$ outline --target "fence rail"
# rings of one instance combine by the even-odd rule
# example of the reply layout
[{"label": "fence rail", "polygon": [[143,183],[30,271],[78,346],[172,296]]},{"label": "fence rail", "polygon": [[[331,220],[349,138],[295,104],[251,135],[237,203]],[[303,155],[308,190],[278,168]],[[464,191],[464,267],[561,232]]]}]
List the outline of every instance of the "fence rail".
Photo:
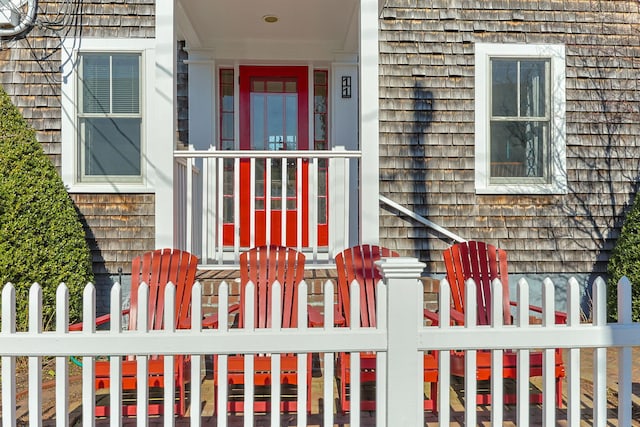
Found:
[{"label": "fence rail", "polygon": [[[324,326],[307,327],[307,286],[304,281],[299,284],[298,328],[233,329],[228,308],[228,285],[223,283],[219,290],[218,326],[204,330],[201,321],[201,287],[197,282],[194,286],[191,329],[179,330],[169,327],[161,331],[123,331],[120,319],[122,294],[119,285],[114,285],[111,294],[111,324],[109,330],[96,330],[94,322],[84,321],[81,331],[70,331],[67,319],[68,291],[65,285],[58,287],[56,331],[41,331],[41,287],[35,283],[29,291],[29,331],[15,331],[15,291],[12,284],[5,285],[2,292],[2,330],[0,334],[0,355],[2,359],[2,427],[16,426],[16,357],[29,356],[29,424],[42,426],[42,377],[40,370],[42,358],[56,356],[56,426],[68,426],[69,401],[68,356],[83,356],[82,425],[95,426],[94,357],[101,355],[136,355],[143,374],[151,355],[165,355],[165,378],[173,378],[173,355],[191,355],[191,402],[202,402],[200,383],[204,358],[216,354],[221,377],[225,379],[227,355],[246,354],[246,370],[251,371],[253,355],[271,354],[276,370],[282,354],[298,354],[297,426],[308,425],[306,354],[320,354],[323,371],[320,388],[312,390],[311,399],[321,407],[314,415],[314,425],[333,426],[339,414],[334,411],[334,355],[339,352],[351,352],[351,372],[359,372],[359,352],[375,352],[377,356],[375,426],[424,425],[422,369],[422,353],[428,351],[439,351],[439,403],[436,417],[440,425],[449,425],[451,419],[449,350],[466,350],[466,363],[471,372],[475,371],[475,356],[478,351],[491,349],[493,356],[491,389],[493,393],[492,425],[502,425],[502,376],[501,357],[503,351],[516,351],[519,356],[518,394],[517,399],[518,425],[526,425],[530,415],[528,365],[530,350],[544,349],[542,421],[547,425],[556,425],[553,349],[567,348],[567,425],[578,426],[581,418],[579,349],[594,349],[593,425],[607,425],[607,383],[601,372],[606,372],[606,348],[619,347],[618,398],[618,426],[632,426],[631,347],[640,346],[640,324],[631,321],[631,284],[624,277],[618,285],[618,323],[606,323],[606,286],[600,278],[593,285],[593,321],[586,323],[580,319],[580,288],[573,278],[567,285],[568,313],[567,324],[555,325],[554,284],[546,280],[542,289],[543,312],[541,324],[530,324],[529,314],[523,307],[514,311],[514,325],[504,325],[497,311],[493,326],[476,326],[474,310],[467,311],[465,326],[452,326],[449,321],[449,294],[446,280],[441,281],[439,326],[431,326],[423,320],[422,282],[417,279],[424,265],[411,258],[384,259],[379,265],[384,277],[377,287],[377,327],[359,328],[359,297],[352,297],[351,328],[333,326],[334,286],[330,280],[324,284]],[[463,386],[465,395],[465,425],[476,425],[477,417],[475,375],[467,375]],[[352,402],[347,421],[351,426],[369,425],[359,407],[360,375],[351,375]],[[148,425],[146,375],[139,375],[137,425]],[[244,426],[254,425],[253,400],[253,375],[246,374]],[[216,426],[228,425],[226,387],[220,387],[217,394]],[[111,402],[120,402],[120,357],[111,357],[112,375]],[[95,319],[95,288],[89,284],[84,291],[83,319]],[[174,384],[168,380],[164,390],[164,414],[174,414]],[[174,287],[169,285],[166,296],[165,325],[173,325]],[[273,286],[273,325],[280,325],[280,286],[276,282]],[[253,285],[248,284],[245,325],[253,325]],[[527,308],[530,290],[525,280],[518,283],[518,303]],[[279,412],[280,385],[276,380],[270,388],[272,411]],[[111,405],[110,425],[123,425],[120,405]],[[501,282],[493,282],[494,307],[501,308]],[[202,413],[192,409],[189,422],[194,426],[202,425]],[[139,296],[140,307],[145,307],[149,288],[142,285]],[[475,301],[473,282],[468,282],[466,299]],[[138,311],[139,325],[146,325],[147,310]],[[174,425],[179,419],[165,415],[163,425]],[[359,294],[358,284],[353,282],[351,291],[354,296]],[[270,425],[280,425],[280,417],[273,416]]]}]

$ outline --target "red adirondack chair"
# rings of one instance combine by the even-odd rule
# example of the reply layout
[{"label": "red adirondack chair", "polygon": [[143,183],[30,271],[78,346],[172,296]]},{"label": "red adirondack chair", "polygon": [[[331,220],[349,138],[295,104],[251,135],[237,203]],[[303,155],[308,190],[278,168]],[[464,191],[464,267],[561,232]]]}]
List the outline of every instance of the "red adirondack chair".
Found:
[{"label": "red adirondack chair", "polygon": [[[360,311],[362,327],[376,327],[376,285],[382,278],[374,263],[384,257],[398,257],[397,253],[387,248],[373,245],[362,245],[349,248],[338,254],[335,258],[338,277],[338,310],[340,317],[348,328],[350,320],[350,284],[355,280],[360,286]],[[351,381],[350,362],[350,353],[338,353],[336,368],[336,374],[341,408],[343,412],[350,410],[350,395],[349,390]],[[437,354],[433,351],[424,354],[424,382],[431,384],[429,397],[424,399],[424,408],[433,411],[437,410],[437,392],[438,370]],[[361,353],[360,377],[361,385],[366,388],[372,388],[376,379],[376,355],[372,353]],[[375,393],[362,393],[361,409],[369,411],[375,410]]]},{"label": "red adirondack chair", "polygon": [[[305,255],[295,250],[280,246],[259,246],[240,254],[240,303],[230,307],[229,312],[237,313],[234,324],[237,328],[243,328],[245,324],[245,315],[244,310],[246,295],[246,285],[251,281],[255,287],[255,328],[269,328],[272,323],[271,307],[272,299],[272,285],[277,280],[282,288],[282,328],[297,328],[298,309],[298,285],[304,278]],[[281,411],[289,412],[298,410],[294,388],[298,386],[297,371],[297,354],[281,354],[281,371],[279,377],[271,372],[271,355],[254,355],[254,384],[257,388],[270,386],[274,377],[284,386],[281,391]],[[244,387],[244,355],[230,355],[228,359],[228,373],[226,381],[219,377],[217,356],[214,357],[214,383],[217,402],[217,391],[219,386],[229,386],[228,412],[244,412],[244,401],[235,397],[238,386]],[[269,396],[255,394],[254,412],[267,412],[270,408]],[[307,411],[311,408],[310,392],[311,388],[312,361],[310,353],[307,358]]]},{"label": "red adirondack chair", "polygon": [[[187,252],[174,249],[163,249],[145,253],[133,259],[132,266],[130,308],[123,311],[123,315],[128,317],[128,330],[137,330],[138,292],[140,284],[144,282],[149,285],[148,319],[148,329],[153,330],[164,329],[164,317],[165,287],[170,282],[176,286],[175,315],[176,329],[187,329],[191,327],[191,291],[195,280],[198,258]],[[186,411],[186,394],[185,387],[190,381],[190,356],[175,356],[174,361],[174,382],[178,398],[174,410],[182,417]],[[149,357],[148,366],[148,379],[147,383],[149,387],[164,387],[164,361],[162,356]],[[137,390],[137,361],[131,357],[122,361],[122,388],[124,392]],[[95,389],[105,389],[110,387],[110,364],[108,360],[97,360],[95,364]],[[136,415],[136,404],[124,401],[123,406],[123,415]],[[163,408],[162,403],[149,403],[149,415],[162,413]],[[96,416],[109,416],[109,407],[98,404],[96,408]],[[104,315],[96,319],[97,326],[110,321],[110,315]],[[69,330],[81,330],[82,324],[71,325]]]},{"label": "red adirondack chair", "polygon": [[[467,303],[465,299],[465,281],[471,278],[475,281],[477,289],[477,325],[491,325],[491,282],[496,278],[500,279],[503,285],[503,315],[505,324],[512,324],[511,307],[518,304],[510,300],[506,251],[484,242],[471,241],[455,244],[443,252],[446,269],[446,276],[451,288],[453,312],[458,314],[453,316],[455,324],[464,324],[463,314]],[[477,351],[476,380],[489,380],[491,376],[491,351]],[[566,375],[561,352],[558,348],[555,353],[555,378],[556,402],[559,408],[562,404],[562,378]],[[506,350],[503,354],[503,379],[516,379],[517,371],[517,352]],[[461,378],[465,376],[465,352],[454,350],[451,354],[451,375]],[[542,377],[542,351],[530,351],[530,377]],[[491,404],[491,395],[487,393],[477,394],[477,404]],[[504,404],[516,404],[516,394],[504,394]],[[555,312],[556,323],[566,323],[566,313]],[[535,393],[530,396],[531,403],[542,403],[542,393]],[[530,311],[541,313],[542,309],[536,306],[529,306]]]}]

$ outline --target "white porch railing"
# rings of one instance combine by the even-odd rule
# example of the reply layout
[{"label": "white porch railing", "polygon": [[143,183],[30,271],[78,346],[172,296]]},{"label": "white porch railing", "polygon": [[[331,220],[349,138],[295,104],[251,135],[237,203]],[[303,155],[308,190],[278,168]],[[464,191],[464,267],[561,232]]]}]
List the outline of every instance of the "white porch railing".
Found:
[{"label": "white porch railing", "polygon": [[[640,346],[640,324],[631,322],[631,284],[624,278],[618,286],[619,323],[606,323],[605,283],[599,279],[594,286],[594,321],[580,324],[579,290],[576,280],[570,280],[567,289],[569,311],[567,325],[554,325],[554,285],[548,280],[543,285],[543,321],[541,325],[529,325],[528,311],[517,311],[515,325],[474,326],[474,310],[467,311],[465,327],[449,326],[447,320],[437,327],[423,325],[421,281],[417,278],[424,265],[409,257],[382,260],[379,264],[385,278],[377,287],[377,328],[359,328],[359,297],[352,298],[352,328],[333,327],[334,290],[331,282],[326,282],[324,299],[325,327],[307,328],[307,286],[302,281],[299,291],[299,329],[230,329],[223,309],[217,330],[201,330],[200,284],[194,286],[193,324],[191,330],[176,330],[123,332],[115,321],[110,331],[96,331],[91,322],[85,322],[83,332],[67,332],[67,287],[59,286],[57,304],[57,331],[41,332],[41,290],[37,284],[31,288],[29,306],[29,332],[15,332],[15,292],[12,285],[5,285],[2,294],[2,331],[0,335],[0,355],[2,359],[2,427],[15,426],[16,390],[16,356],[29,356],[29,424],[41,426],[41,357],[55,356],[57,363],[56,382],[57,426],[68,426],[68,395],[67,356],[84,356],[83,371],[82,426],[94,426],[93,356],[104,354],[116,355],[137,354],[143,378],[138,384],[138,426],[147,425],[145,360],[152,354],[192,354],[192,378],[200,379],[202,355],[217,354],[223,378],[226,354],[246,354],[250,366],[253,354],[271,353],[277,362],[280,353],[298,353],[299,383],[296,426],[308,426],[306,407],[306,353],[323,353],[323,390],[320,395],[311,393],[311,400],[322,401],[321,409],[314,416],[314,425],[333,426],[335,421],[333,386],[334,352],[352,352],[350,372],[358,372],[360,360],[356,352],[377,351],[376,426],[424,426],[421,353],[430,350],[439,350],[439,394],[438,423],[449,426],[451,416],[449,394],[449,349],[467,350],[468,369],[474,371],[475,351],[488,348],[494,352],[493,372],[502,372],[498,362],[503,349],[519,351],[521,368],[526,369],[529,349],[546,349],[543,383],[543,425],[557,425],[555,405],[553,348],[569,348],[566,366],[568,376],[567,425],[578,426],[581,418],[579,349],[594,349],[595,380],[592,399],[594,425],[607,425],[607,382],[602,376],[606,369],[606,348],[619,347],[618,396],[618,426],[632,426],[631,346]],[[529,425],[528,376],[520,374],[518,382],[518,425]],[[465,425],[476,425],[475,375],[468,375],[464,387],[466,397]],[[492,425],[502,425],[502,381],[499,373],[493,376]],[[84,319],[95,318],[95,289],[90,284],[84,291]],[[228,424],[225,389],[218,393],[217,427]],[[112,375],[111,402],[119,402],[118,357],[112,357]],[[449,319],[449,285],[443,281],[440,295],[440,318]],[[244,426],[255,425],[252,409],[253,394],[249,391],[245,396]],[[118,318],[121,306],[120,286],[114,285],[111,295],[112,317]],[[170,286],[166,296],[165,324],[171,324],[175,290]],[[352,401],[348,421],[351,426],[362,425],[358,400]],[[173,414],[173,384],[165,388],[164,414]],[[527,282],[518,283],[518,297],[521,307],[527,307],[529,291]],[[193,380],[190,402],[199,402],[212,396],[201,396],[200,381]],[[495,280],[493,307],[501,307],[501,283]],[[273,317],[279,317],[279,285],[274,285]],[[192,426],[202,425],[202,413],[191,409],[190,422]],[[227,284],[220,287],[220,307],[228,307]],[[246,298],[247,326],[252,324],[253,300]],[[279,408],[277,383],[272,385],[272,408]],[[359,391],[359,375],[351,375],[352,397]],[[165,358],[165,377],[172,378],[172,357]],[[139,304],[145,306],[149,288],[141,286]],[[164,426],[172,426],[177,421],[173,416],[164,415]],[[245,375],[246,390],[252,390],[253,375]],[[467,300],[474,300],[474,286],[467,286]],[[111,426],[122,426],[122,418],[110,418]],[[146,310],[139,310],[140,324],[145,326]],[[279,426],[281,418],[273,416],[270,425]],[[354,296],[359,292],[357,284],[352,284]]]},{"label": "white porch railing", "polygon": [[174,192],[174,243],[176,248],[190,248],[191,253],[198,254],[202,253],[202,208],[203,204],[202,195],[202,188],[203,182],[201,170],[192,162],[189,162],[185,159],[180,158],[175,160],[174,167],[174,177],[176,187],[184,190]]},{"label": "white porch railing", "polygon": [[[255,246],[260,239],[265,239],[264,244],[284,244],[307,253],[308,265],[331,259],[335,253],[350,245],[349,230],[358,229],[359,212],[358,205],[358,171],[361,152],[336,149],[329,151],[175,151],[176,166],[175,189],[175,246],[198,255],[203,265],[228,266],[237,265],[239,255],[243,249]],[[256,211],[261,211],[265,218],[272,218],[272,214],[280,213],[279,224],[274,224],[268,219],[262,229],[256,222]],[[290,212],[295,212],[296,230],[292,231],[287,225],[287,215],[282,215],[283,206]],[[327,223],[328,240],[324,243],[318,234],[318,226]],[[247,203],[241,204],[241,193],[246,195]],[[309,233],[303,236],[302,223]],[[272,227],[279,227],[279,233],[272,231]],[[308,204],[303,207],[304,199]]]}]

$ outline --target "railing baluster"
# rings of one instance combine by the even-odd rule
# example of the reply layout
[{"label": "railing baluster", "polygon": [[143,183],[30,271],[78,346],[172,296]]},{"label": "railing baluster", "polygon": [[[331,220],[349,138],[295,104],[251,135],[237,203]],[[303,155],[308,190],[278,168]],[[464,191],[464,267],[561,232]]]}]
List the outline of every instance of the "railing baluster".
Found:
[{"label": "railing baluster", "polygon": [[[249,218],[250,216],[249,223],[250,247],[254,247],[256,244],[256,220],[255,216],[256,208],[256,159],[251,157],[250,162],[250,183]],[[269,171],[268,165],[265,165],[266,171]],[[238,218],[238,231],[240,228],[240,223]],[[271,179],[266,178],[268,183]],[[266,197],[266,191],[265,193],[265,199]],[[240,182],[237,183],[240,185]],[[238,213],[239,216],[239,210]],[[268,239],[268,233],[267,236]]]},{"label": "railing baluster", "polygon": [[[82,413],[82,425],[91,427],[95,426],[95,403],[96,398],[94,382],[95,376],[95,358],[92,356],[82,356],[82,394],[83,398]],[[95,334],[96,329],[95,320],[95,303],[96,299],[95,292],[95,287],[91,282],[85,286],[83,293],[83,323],[82,332],[83,336],[89,337]]]},{"label": "railing baluster", "polygon": [[[233,258],[235,263],[237,263],[239,258],[240,238],[240,187],[241,159],[236,157],[233,161],[234,167],[234,213],[233,217],[234,221],[234,228],[233,226],[234,234],[234,247]],[[255,206],[253,187],[254,189],[255,171],[254,173],[255,165],[255,160],[251,160],[249,165],[252,172],[250,174],[251,178],[250,185],[250,201],[249,212],[253,214]],[[250,222],[253,223],[252,219]]]},{"label": "railing baluster", "polygon": [[[69,406],[68,379],[69,373],[67,356],[58,356],[56,359],[56,376],[55,380],[56,384],[56,427],[69,427],[69,422],[68,410]],[[62,282],[56,290],[56,333],[63,336],[68,334],[69,317],[68,296],[68,287]]]},{"label": "railing baluster", "polygon": [[[593,350],[594,360],[593,366],[594,368],[593,376],[594,392],[594,409],[593,407],[594,426],[599,427],[604,427],[607,422],[607,347],[598,347]],[[606,311],[606,285],[603,279],[598,276],[593,285],[593,322],[594,326],[604,326],[607,324]]]},{"label": "railing baluster", "polygon": [[[38,356],[32,356],[28,358],[29,374],[29,390],[34,392],[29,393],[29,404],[30,426],[39,427],[42,425],[42,357]],[[42,334],[42,289],[38,283],[34,283],[30,288],[29,293],[29,334]]]},{"label": "railing baluster", "polygon": [[[244,360],[244,427],[252,427],[254,423],[254,354],[246,354]],[[245,293],[244,322],[244,332],[248,335],[255,331],[255,285],[252,281],[246,284]]]},{"label": "railing baluster", "polygon": [[318,212],[319,178],[318,169],[319,159],[315,157],[312,158],[308,173],[308,179],[309,185],[308,193],[309,205],[308,210],[309,214],[308,235],[309,245],[312,249],[312,261],[316,263],[318,255]]},{"label": "railing baluster", "polygon": [[[333,404],[334,400],[333,385],[334,359],[335,353],[331,352],[325,352],[323,366],[324,370],[323,381],[323,408],[320,409],[323,411],[323,427],[330,427],[334,425],[333,420]],[[324,284],[323,288],[324,292],[324,299],[323,303],[324,309],[324,331],[327,332],[334,330],[334,287],[332,281],[327,280]]]},{"label": "railing baluster", "polygon": [[[265,212],[265,240],[267,245],[272,244],[271,237],[272,198],[273,168],[272,158],[267,158],[265,161],[265,174],[263,186],[264,186],[264,195],[263,208]],[[251,234],[254,238],[252,246],[255,246],[257,237],[256,233],[258,225],[254,222]],[[255,218],[255,212],[259,209],[255,205],[252,211],[252,218]],[[251,182],[253,183],[257,196],[257,187],[255,177]],[[285,185],[284,181],[281,185]],[[257,170],[256,173],[257,178]]]},{"label": "railing baluster", "polygon": [[[470,426],[476,426],[477,381],[476,381],[477,359],[477,350],[467,350],[465,360],[465,378],[464,382],[465,388],[465,425]],[[477,317],[476,304],[471,303],[465,306],[465,328],[470,329],[476,328]],[[467,279],[465,289],[465,301],[477,301],[476,296],[476,283],[471,279]]]},{"label": "railing baluster", "polygon": [[[504,417],[503,410],[504,405],[503,386],[503,349],[493,349],[491,352],[492,365],[491,366],[491,396],[492,401],[491,422],[493,427],[498,427],[502,426]],[[496,278],[491,282],[491,296],[492,300],[491,313],[491,327],[498,335],[504,328],[503,299],[502,282]]]},{"label": "railing baluster", "polygon": [[[173,380],[175,374],[174,365],[174,356],[170,355],[166,355],[163,359],[163,363],[164,387],[163,391],[164,409],[164,427],[172,427],[174,424],[174,419],[175,384]],[[166,333],[174,334],[176,330],[175,321],[175,309],[176,287],[171,282],[166,285],[164,297],[164,329]],[[192,329],[197,318],[197,324],[200,325],[200,316],[196,317],[195,309],[192,312]],[[193,301],[192,307],[195,307],[197,300],[201,299],[199,295],[191,300]],[[198,382],[192,378],[191,384],[192,390]],[[196,401],[192,396],[192,409]],[[197,403],[195,406],[200,407]]]},{"label": "railing baluster", "polygon": [[[567,374],[567,392],[568,396],[567,409],[567,423],[569,427],[579,427],[581,420],[581,413],[580,366],[580,356],[581,350],[578,348],[570,348],[568,351],[568,358],[566,366]],[[568,310],[567,325],[570,328],[580,326],[580,304],[579,285],[576,279],[572,277],[569,281],[567,287],[567,306]]]},{"label": "railing baluster", "polygon": [[[281,397],[280,373],[281,369],[281,359],[280,354],[275,353],[271,355],[271,400],[271,427],[278,427],[280,423],[280,417],[274,415],[280,413]],[[282,324],[282,288],[279,282],[275,281],[272,287],[271,304],[271,327],[274,332],[280,332]]]},{"label": "railing baluster", "polygon": [[[281,223],[280,244],[283,246],[287,246],[287,210],[288,204],[287,195],[289,183],[288,180],[288,167],[289,163],[288,159],[283,158],[281,161],[281,191],[280,195],[281,201]],[[267,218],[267,222],[271,222],[268,216]]]},{"label": "railing baluster", "polygon": [[[122,426],[122,357],[118,355],[110,358],[110,412],[111,426]],[[122,292],[120,283],[117,283],[112,286],[110,294],[110,334],[113,336],[121,336],[123,330],[122,307]]]},{"label": "railing baluster", "polygon": [[[199,427],[201,423],[200,405],[201,399],[201,368],[202,354],[193,354],[191,357],[191,392],[190,419],[192,427]],[[193,284],[192,293],[191,332],[200,333],[202,330],[202,285],[198,281]],[[171,308],[175,305],[168,305],[165,311],[172,311]],[[173,385],[173,380],[166,379],[165,382],[165,388],[168,381]],[[173,357],[171,357],[171,365],[173,368]],[[183,400],[181,398],[181,404],[185,404]],[[164,378],[173,378],[173,374],[171,377]],[[171,400],[173,403],[173,395]]]},{"label": "railing baluster", "polygon": [[[2,427],[16,427],[16,358],[13,356],[2,356]],[[11,335],[16,333],[16,295],[14,285],[8,282],[3,288],[1,304],[2,315],[1,336]]]},{"label": "railing baluster", "polygon": [[[148,404],[149,396],[147,380],[148,378],[148,355],[136,355],[137,377],[137,390],[136,397],[137,401],[136,416],[138,427],[146,427],[148,422]],[[149,286],[144,282],[140,284],[138,291],[138,308],[137,331],[145,334],[149,332],[148,302],[149,298]]]},{"label": "railing baluster", "polygon": [[[438,367],[439,371],[438,378],[438,408],[439,418],[441,425],[450,425],[450,369],[451,359],[449,351],[440,351],[438,354]],[[451,303],[451,295],[450,286],[446,278],[440,281],[439,288],[438,302],[439,312],[439,328],[448,330],[451,329],[450,313]]]},{"label": "railing baluster", "polygon": [[[632,413],[632,407],[631,396],[633,395],[632,382],[632,349],[628,345],[618,349],[618,425],[622,426],[631,425]],[[623,324],[628,325],[632,323],[632,315],[631,304],[632,298],[631,283],[627,277],[623,277],[618,283],[617,301],[618,311],[618,324]]]},{"label": "railing baluster", "polygon": [[[228,385],[228,356],[224,354],[217,355],[217,366],[214,362],[213,366],[215,379],[217,374],[218,383],[217,387],[214,391],[216,394],[217,400],[215,409],[217,414],[217,425],[220,427],[227,427]],[[229,306],[228,302],[229,288],[227,282],[223,280],[218,289],[219,305],[218,314],[218,334],[226,334],[228,330]],[[214,354],[210,357],[216,357]],[[214,371],[217,367],[217,373]]]},{"label": "railing baluster", "polygon": [[[307,376],[308,370],[307,361],[311,354],[307,353],[298,353],[297,358],[297,418],[298,426],[303,427],[307,427],[307,397],[308,388],[312,385],[307,383]],[[299,331],[306,332],[307,328],[308,309],[307,306],[307,283],[303,280],[298,287],[298,309],[297,307],[298,316],[297,323]]]},{"label": "railing baluster", "polygon": [[302,250],[303,243],[302,234],[303,227],[302,226],[303,219],[302,215],[303,211],[303,185],[303,161],[301,157],[296,158],[296,248],[298,251]]},{"label": "railing baluster", "polygon": [[185,214],[185,244],[184,248],[189,251],[193,252],[192,244],[193,232],[193,204],[194,200],[193,191],[193,179],[192,170],[194,166],[194,158],[187,159],[185,183],[186,187]]},{"label": "railing baluster", "polygon": [[[555,425],[555,349],[551,348],[547,348],[543,350],[543,414],[545,426]],[[542,292],[543,306],[543,325],[547,328],[555,328],[555,293],[554,286],[550,279],[546,278],[543,282]]]},{"label": "railing baluster", "polygon": [[[361,396],[360,391],[361,381],[360,368],[361,364],[360,357],[360,352],[351,352],[350,355],[350,414],[350,427],[359,427],[361,415]],[[356,331],[361,328],[360,311],[360,292],[362,291],[357,281],[355,279],[350,285],[350,308],[351,312],[350,325],[351,330]]]},{"label": "railing baluster", "polygon": [[[524,426],[529,423],[530,407],[530,392],[529,388],[530,380],[530,349],[519,349],[517,357],[517,406],[517,414],[518,426]],[[517,290],[518,312],[517,325],[523,333],[527,333],[527,328],[529,328],[529,283],[522,277],[517,284]]]}]

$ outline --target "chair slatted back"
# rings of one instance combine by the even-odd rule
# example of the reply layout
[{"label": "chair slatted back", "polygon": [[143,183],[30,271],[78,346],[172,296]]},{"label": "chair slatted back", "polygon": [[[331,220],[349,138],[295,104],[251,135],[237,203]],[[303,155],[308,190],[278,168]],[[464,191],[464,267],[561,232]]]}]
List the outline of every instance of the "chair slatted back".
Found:
[{"label": "chair slatted back", "polygon": [[360,310],[362,327],[376,327],[376,283],[383,278],[374,263],[384,257],[398,257],[398,253],[384,247],[365,244],[346,249],[337,255],[335,259],[338,277],[338,304],[348,327],[350,320],[350,284],[355,280],[360,284]]},{"label": "chair slatted back", "polygon": [[297,327],[297,314],[298,285],[304,278],[305,257],[303,253],[299,252],[294,249],[281,246],[271,245],[255,247],[245,252],[240,255],[240,301],[241,305],[238,318],[238,327],[244,327],[244,310],[246,295],[245,286],[250,280],[255,286],[255,328],[266,328],[271,327],[272,321],[271,311],[272,291],[272,285],[276,280],[280,283],[282,291],[282,328]]},{"label": "chair slatted back", "polygon": [[148,328],[154,330],[163,329],[165,293],[166,285],[170,282],[176,286],[175,317],[176,326],[185,328],[190,324],[191,294],[197,270],[199,259],[190,253],[176,249],[159,249],[147,252],[133,259],[132,264],[129,329],[134,331],[137,327],[138,290],[141,283],[147,283],[149,290]]},{"label": "chair slatted back", "polygon": [[446,269],[446,276],[451,286],[452,302],[454,309],[460,312],[465,313],[465,281],[471,278],[476,283],[477,309],[477,325],[491,325],[491,281],[496,278],[500,279],[503,285],[503,312],[505,324],[511,324],[509,301],[509,290],[507,260],[507,252],[484,242],[470,241],[455,244],[443,251],[443,255]]}]

